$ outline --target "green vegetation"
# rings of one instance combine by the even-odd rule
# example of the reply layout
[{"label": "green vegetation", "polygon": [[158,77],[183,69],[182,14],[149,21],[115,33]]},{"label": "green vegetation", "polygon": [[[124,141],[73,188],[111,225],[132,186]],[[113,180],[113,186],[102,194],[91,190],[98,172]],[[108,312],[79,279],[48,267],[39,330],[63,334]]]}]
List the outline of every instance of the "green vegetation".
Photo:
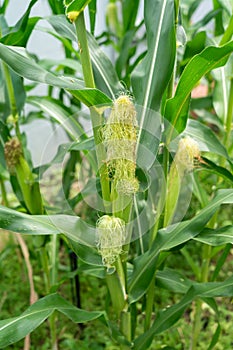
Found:
[{"label": "green vegetation", "polygon": [[[231,300],[233,295],[232,254],[233,232],[232,212],[233,196],[233,146],[232,128],[233,106],[233,9],[230,1],[213,0],[211,10],[197,21],[193,16],[203,4],[203,0],[109,0],[106,10],[106,30],[96,36],[96,24],[100,0],[67,0],[47,1],[52,15],[43,19],[51,26],[42,27],[40,18],[30,16],[31,10],[41,0],[32,0],[24,14],[12,28],[8,26],[5,16],[10,1],[6,0],[0,4],[0,156],[0,296],[0,348],[15,349],[106,349],[110,350],[183,349],[227,349],[232,347],[230,328],[233,312]],[[41,151],[41,163],[35,166],[23,127],[39,120],[50,123],[55,136],[57,126],[66,134],[67,142],[59,146],[53,159],[44,162],[43,155],[50,152],[50,139]],[[35,30],[46,32],[61,44],[65,58],[45,60],[28,53],[28,40]],[[35,90],[42,84],[48,88],[42,96]],[[107,47],[111,49],[114,57],[110,59],[103,51]],[[145,11],[140,21],[140,7]]]}]

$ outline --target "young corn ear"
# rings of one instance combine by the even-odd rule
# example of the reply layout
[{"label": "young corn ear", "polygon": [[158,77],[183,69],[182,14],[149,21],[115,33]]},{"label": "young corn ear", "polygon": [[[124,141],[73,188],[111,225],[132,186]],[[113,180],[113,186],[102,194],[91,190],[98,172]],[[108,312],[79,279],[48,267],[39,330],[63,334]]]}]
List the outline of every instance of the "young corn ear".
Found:
[{"label": "young corn ear", "polygon": [[177,152],[171,166],[168,177],[167,184],[167,192],[165,208],[164,223],[165,226],[169,225],[172,221],[177,205],[179,197],[182,181],[185,173],[192,171],[194,167],[195,160],[200,158],[200,151],[197,142],[192,139],[192,138],[188,136],[183,138],[179,141],[178,148]]},{"label": "young corn ear", "polygon": [[19,139],[15,137],[5,143],[4,152],[6,162],[10,173],[13,174],[15,173],[15,169],[16,167],[20,162],[20,158],[21,158],[23,154],[21,145],[19,140],[17,140]]},{"label": "young corn ear", "polygon": [[122,219],[108,215],[104,215],[98,220],[96,224],[97,234],[97,246],[98,250],[102,257],[103,266],[104,264],[108,269],[112,266],[122,251],[122,246],[126,239],[126,232],[125,223]]},{"label": "young corn ear", "polygon": [[127,95],[121,95],[115,102],[108,120],[103,130],[103,140],[107,150],[107,154],[108,174],[112,184],[118,193],[130,195],[138,191],[139,186],[138,181],[135,176],[136,164],[136,154],[135,154],[137,138],[137,123],[135,106]]},{"label": "young corn ear", "polygon": [[16,136],[5,143],[4,152],[5,158],[10,174],[16,177],[17,180],[24,199],[25,204],[28,210],[32,214],[43,214],[43,209],[42,200],[39,187],[39,182],[35,181],[35,177],[30,168],[25,158],[24,157],[22,147],[20,142]]},{"label": "young corn ear", "polygon": [[180,173],[191,171],[194,167],[194,165],[195,159],[199,159],[200,157],[200,152],[199,148],[198,143],[189,136],[186,136],[179,141],[177,153],[176,153],[174,161],[179,170]]}]

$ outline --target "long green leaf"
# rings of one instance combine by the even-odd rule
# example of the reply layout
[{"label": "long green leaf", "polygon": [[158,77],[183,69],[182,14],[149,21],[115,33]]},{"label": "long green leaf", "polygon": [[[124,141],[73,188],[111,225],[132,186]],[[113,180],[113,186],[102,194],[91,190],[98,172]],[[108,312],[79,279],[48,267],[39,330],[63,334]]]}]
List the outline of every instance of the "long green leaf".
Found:
[{"label": "long green leaf", "polygon": [[131,29],[134,28],[139,6],[139,0],[134,0],[133,2],[130,0],[124,0],[122,3],[122,10],[123,24],[125,33]]},{"label": "long green leaf", "polygon": [[[175,55],[175,43],[174,18],[174,0],[166,0],[162,1],[158,0],[145,0],[144,11],[145,23],[147,31],[147,42],[148,50],[146,55],[133,72],[132,77],[132,85],[137,104],[141,105],[145,109],[150,108],[155,110],[159,110],[160,105],[163,94],[172,74]],[[142,115],[142,124],[144,119]]]},{"label": "long green leaf", "polygon": [[1,42],[7,45],[22,46],[26,46],[28,40],[30,36],[33,29],[40,18],[41,17],[33,17],[29,18],[30,13],[32,8],[34,5],[38,0],[31,0],[25,13],[22,17],[16,24],[15,26],[11,28],[7,34],[1,37],[0,42]]},{"label": "long green leaf", "polygon": [[90,51],[91,61],[92,61],[95,78],[96,85],[99,89],[105,93],[113,99],[122,91],[124,91],[124,86],[120,83],[115,70],[110,60],[104,53],[100,48],[93,36],[88,35],[88,42]]},{"label": "long green leaf", "polygon": [[96,241],[95,228],[89,225],[82,220],[78,217],[69,215],[30,215],[18,212],[14,210],[7,208],[3,206],[0,206],[0,228],[14,232],[24,234],[37,235],[60,234],[65,234],[69,238],[84,245],[96,246]]},{"label": "long green leaf", "polygon": [[74,11],[80,13],[81,13],[91,0],[69,0],[65,0],[64,3],[66,7],[66,13],[72,12]]},{"label": "long green leaf", "polygon": [[193,219],[179,223],[158,231],[157,236],[150,250],[137,258],[134,262],[134,269],[129,284],[129,298],[130,302],[135,302],[146,293],[148,286],[148,281],[152,278],[159,252],[171,249],[184,243],[197,236],[203,229],[220,205],[224,203],[233,203],[233,189],[219,191],[218,195],[203,209],[196,215]]},{"label": "long green leaf", "polygon": [[97,4],[97,0],[92,0],[89,4],[88,6],[89,12],[90,26],[92,35],[94,35],[95,30],[96,18]]},{"label": "long green leaf", "polygon": [[63,298],[58,294],[51,294],[39,300],[31,306],[22,314],[20,316],[0,321],[0,348],[4,348],[18,341],[24,337],[35,329],[44,321],[56,310],[60,312],[76,323],[83,323],[91,321],[100,318],[105,319],[105,313],[101,311],[93,312],[86,311],[75,307]]},{"label": "long green leaf", "polygon": [[232,297],[233,293],[233,277],[230,278],[222,282],[211,282],[205,283],[195,284],[188,290],[187,294],[183,297],[179,303],[167,308],[163,311],[159,312],[150,330],[145,333],[137,338],[134,344],[134,350],[148,349],[155,335],[165,331],[176,323],[179,319],[189,304],[197,297],[207,298],[217,297],[221,296]]},{"label": "long green leaf", "polygon": [[[228,106],[228,98],[229,92],[228,94],[230,80],[227,76],[227,69],[228,63],[227,65],[216,70],[213,75],[215,82],[213,96],[213,102],[214,108],[218,117],[224,122],[226,121],[227,112]],[[232,67],[233,61],[229,60],[228,64],[230,62]]]},{"label": "long green leaf", "polygon": [[37,107],[41,110],[46,113],[51,117],[55,119],[58,123],[62,125],[63,127],[74,140],[75,140],[82,135],[86,135],[83,129],[79,123],[74,119],[64,107],[60,105],[58,101],[52,98],[48,97],[33,96],[29,96],[27,99],[27,103],[28,103]]},{"label": "long green leaf", "polygon": [[0,44],[0,58],[4,60],[17,74],[23,77],[36,82],[43,83],[62,88],[69,90],[72,94],[82,102],[88,106],[94,106],[108,103],[108,104],[112,102],[112,100],[99,90],[95,89],[86,89],[83,82],[75,78],[71,77],[57,76],[52,73],[47,71],[38,64],[31,58],[27,54],[25,50],[21,48],[20,50],[13,47],[9,47],[2,44]]},{"label": "long green leaf", "polygon": [[156,273],[156,282],[159,286],[175,293],[180,293],[185,294],[191,286],[192,285],[192,281],[188,279],[180,273],[174,270],[169,268],[165,268],[165,269]]},{"label": "long green leaf", "polygon": [[201,163],[201,168],[213,173],[217,174],[219,176],[224,178],[232,183],[233,183],[233,176],[232,172],[229,171],[225,168],[219,166],[215,163],[204,157],[202,157],[203,163]]},{"label": "long green leaf", "polygon": [[[229,56],[233,51],[233,40],[227,44],[221,47],[215,47],[211,46],[206,48],[199,54],[193,57],[185,68],[178,83],[176,91],[174,97],[167,102],[165,110],[165,117],[169,120],[173,127],[179,134],[185,129],[187,121],[188,115],[188,104],[185,109],[186,113],[183,109],[189,97],[191,92],[195,86],[203,76],[212,70],[219,67],[224,65]],[[180,117],[182,111],[183,118]]]},{"label": "long green leaf", "polygon": [[219,246],[224,245],[229,243],[233,244],[233,225],[228,225],[230,226],[223,227],[219,229],[206,229],[202,232],[196,237],[193,239],[199,242],[213,246]]},{"label": "long green leaf", "polygon": [[76,33],[75,28],[66,18],[64,15],[59,15],[55,16],[50,16],[45,19],[48,21],[48,22],[54,29],[58,34],[64,38],[68,39],[72,41],[77,41],[77,37]]},{"label": "long green leaf", "polygon": [[[88,34],[88,42],[90,51],[91,61],[92,61],[95,78],[96,83],[98,88],[112,98],[119,94],[119,92],[124,90],[124,87],[120,83],[115,70],[109,58],[105,55],[92,35]],[[58,34],[72,41],[77,41],[77,38],[74,26],[73,26],[66,20],[65,16],[51,16],[46,19],[51,24]]]},{"label": "long green leaf", "polygon": [[[58,147],[57,152],[53,159],[49,163],[41,165],[35,169],[34,168],[34,172],[42,176],[46,170],[50,167],[55,164],[58,164],[63,162],[66,155],[68,153],[72,151],[81,151],[92,150],[95,148],[94,139],[95,138],[91,137],[78,142],[73,142],[62,144]],[[79,193],[82,198],[82,195],[79,191]],[[89,159],[91,159],[90,156]],[[94,192],[95,191],[91,192],[94,193]]]}]

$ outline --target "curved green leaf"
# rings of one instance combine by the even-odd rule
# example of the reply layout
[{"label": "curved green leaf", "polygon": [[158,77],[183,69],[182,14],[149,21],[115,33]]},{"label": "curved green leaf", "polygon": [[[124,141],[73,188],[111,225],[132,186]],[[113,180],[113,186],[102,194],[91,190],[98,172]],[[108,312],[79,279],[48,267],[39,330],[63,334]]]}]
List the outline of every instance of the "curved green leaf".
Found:
[{"label": "curved green leaf", "polygon": [[164,229],[159,230],[156,238],[150,250],[137,258],[134,262],[134,269],[129,284],[129,299],[131,303],[136,301],[145,294],[148,288],[148,280],[151,280],[154,273],[157,259],[160,251],[169,250],[182,244],[197,236],[203,229],[220,205],[226,203],[233,203],[233,189],[221,190],[213,200],[192,219],[168,227]]},{"label": "curved green leaf", "polygon": [[66,18],[65,15],[58,15],[54,16],[50,16],[46,18],[46,19],[50,25],[54,28],[56,32],[64,38],[68,39],[72,41],[77,41],[77,37],[76,33],[75,28]]},{"label": "curved green leaf", "polygon": [[30,215],[18,212],[14,210],[7,208],[3,206],[0,206],[0,228],[14,232],[18,233],[34,235],[62,234],[64,234],[69,238],[74,241],[78,242],[85,245],[95,246],[96,239],[95,228],[87,224],[83,220],[76,216],[68,215]]},{"label": "curved green leaf", "polygon": [[91,321],[101,317],[105,321],[105,313],[101,311],[93,312],[86,311],[75,307],[63,298],[58,294],[54,293],[47,296],[39,300],[31,306],[22,314],[20,316],[0,321],[0,348],[4,348],[18,341],[24,337],[35,329],[44,321],[56,310],[60,312],[76,323],[83,323]]},{"label": "curved green leaf", "polygon": [[102,258],[98,251],[92,247],[88,247],[78,243],[71,240],[69,240],[72,249],[81,260],[89,265],[97,267],[103,267]]},{"label": "curved green leaf", "polygon": [[112,102],[112,100],[99,90],[95,89],[84,88],[84,82],[72,77],[57,76],[52,73],[47,71],[38,64],[31,58],[27,55],[27,51],[22,48],[18,49],[19,48],[10,47],[0,44],[0,58],[6,62],[17,74],[23,77],[36,82],[43,83],[62,88],[66,89],[72,93],[78,99],[89,107],[104,104],[108,104]]},{"label": "curved green leaf", "polygon": [[51,117],[55,119],[58,123],[62,125],[63,127],[74,140],[83,135],[85,135],[85,133],[82,127],[81,126],[65,108],[56,100],[52,98],[48,97],[33,96],[29,96],[26,102],[37,107]]},{"label": "curved green leaf", "polygon": [[67,14],[74,11],[80,13],[82,12],[87,5],[91,0],[65,0],[64,3],[66,7],[66,14]]},{"label": "curved green leaf", "polygon": [[90,52],[91,59],[93,66],[94,73],[96,85],[99,89],[108,95],[113,99],[122,91],[124,91],[124,86],[120,83],[115,70],[110,60],[104,53],[100,48],[93,36],[88,35],[88,41]]},{"label": "curved green leaf", "polygon": [[[189,62],[185,68],[178,83],[176,91],[174,97],[167,102],[165,110],[165,116],[169,121],[179,134],[184,130],[187,122],[188,114],[188,108],[187,101],[189,98],[191,92],[195,86],[203,76],[212,70],[219,67],[224,65],[229,56],[233,51],[233,40],[227,44],[223,46],[219,47],[210,46],[205,49],[199,54],[193,57]],[[180,117],[182,111],[182,118]]]},{"label": "curved green leaf", "polygon": [[[75,151],[83,151],[90,150],[94,149],[95,146],[93,137],[91,137],[79,142],[72,142],[59,145],[57,152],[53,159],[49,163],[45,164],[42,165],[34,169],[34,172],[38,174],[41,177],[46,170],[51,166],[54,164],[58,164],[63,162],[65,157],[68,152]],[[81,191],[78,195],[82,196]],[[72,202],[72,199],[70,199],[69,202]],[[89,159],[91,160],[90,156]],[[91,193],[94,193],[94,189],[93,192]]]},{"label": "curved green leaf", "polygon": [[203,162],[200,165],[202,169],[205,169],[210,172],[217,174],[217,175],[222,177],[226,179],[227,180],[231,181],[233,184],[233,174],[225,168],[224,168],[220,166],[216,165],[217,164],[204,157],[202,157]]},{"label": "curved green leaf", "polygon": [[159,286],[160,287],[165,288],[175,293],[180,293],[185,294],[191,286],[192,285],[192,281],[188,279],[183,275],[177,271],[169,268],[166,268],[161,271],[156,272],[156,282]]},{"label": "curved green leaf", "polygon": [[[92,61],[95,78],[96,84],[99,89],[104,92],[109,96],[114,99],[117,94],[125,88],[120,84],[120,83],[115,70],[110,60],[104,53],[101,49],[93,36],[89,34],[88,37],[88,43],[90,51],[91,61]],[[64,16],[60,15],[61,16],[51,16],[46,19],[52,26],[58,34],[72,41],[77,41],[77,35],[76,37],[75,27],[68,22]]]},{"label": "curved green leaf", "polygon": [[211,282],[205,283],[195,284],[188,290],[187,294],[183,297],[179,303],[172,306],[158,313],[156,318],[151,328],[147,332],[140,336],[136,339],[134,345],[134,349],[137,350],[145,349],[149,348],[154,336],[166,330],[172,326],[178,321],[185,310],[192,301],[198,297],[207,298],[217,297],[221,296],[232,297],[233,293],[233,277],[231,277],[226,280],[222,282]]},{"label": "curved green leaf", "polygon": [[34,5],[38,0],[31,0],[25,13],[19,21],[11,28],[10,29],[8,33],[1,37],[0,42],[1,42],[7,45],[22,46],[26,46],[28,40],[30,36],[33,29],[40,18],[41,17],[33,17],[29,18],[30,12],[32,8]]},{"label": "curved green leaf", "polygon": [[82,67],[80,62],[74,59],[69,58],[65,58],[65,59],[58,60],[54,59],[46,59],[40,60],[40,65],[46,69],[50,69],[54,67],[57,67],[57,71],[58,70],[62,68],[67,67],[75,71],[76,72],[81,73],[82,71]]},{"label": "curved green leaf", "polygon": [[224,245],[229,243],[233,244],[233,226],[230,225],[228,226],[217,229],[206,229],[202,232],[196,237],[192,238],[195,240],[199,242],[207,244],[213,246],[219,246]]}]

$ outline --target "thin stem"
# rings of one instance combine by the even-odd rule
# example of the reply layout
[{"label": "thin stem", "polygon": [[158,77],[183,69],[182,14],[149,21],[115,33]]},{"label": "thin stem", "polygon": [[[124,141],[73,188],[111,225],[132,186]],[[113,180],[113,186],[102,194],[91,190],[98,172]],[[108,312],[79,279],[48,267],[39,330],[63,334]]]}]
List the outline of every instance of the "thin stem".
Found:
[{"label": "thin stem", "polygon": [[15,98],[13,85],[12,82],[8,65],[4,62],[2,62],[5,78],[6,85],[9,99],[10,104],[11,112],[14,118],[15,117],[16,117],[18,112],[17,111],[17,107]]},{"label": "thin stem", "polygon": [[12,115],[14,120],[16,134],[19,140],[21,139],[21,136],[19,128],[18,119],[18,113],[16,101],[15,96],[14,89],[11,77],[10,72],[8,65],[4,62],[2,62],[5,79],[9,100],[11,112]]},{"label": "thin stem", "polygon": [[145,318],[144,329],[145,333],[148,329],[149,330],[151,323],[151,318],[153,310],[154,301],[155,293],[155,279],[156,275],[154,273],[154,275],[151,282],[147,293],[146,308],[146,313]]},{"label": "thin stem", "polygon": [[57,279],[58,263],[58,236],[55,234],[51,236],[51,258],[50,256],[51,264],[50,281],[50,285],[53,286],[57,283]]},{"label": "thin stem", "polygon": [[[196,305],[194,318],[194,322],[192,336],[192,345],[191,350],[196,350],[197,348],[199,335],[201,330],[201,324],[202,306],[202,302],[201,300],[197,300]],[[208,281],[209,267],[210,260],[211,256],[212,247],[207,245],[204,245],[203,250],[203,264],[201,272],[201,282],[204,283]]]},{"label": "thin stem", "polygon": [[2,204],[6,206],[7,207],[9,207],[9,203],[7,198],[7,194],[4,181],[1,177],[0,179],[0,183],[2,198]]},{"label": "thin stem", "polygon": [[50,330],[51,338],[52,350],[58,350],[57,338],[56,333],[56,310],[49,318]]},{"label": "thin stem", "polygon": [[41,262],[43,270],[44,278],[45,288],[46,294],[49,294],[50,292],[50,279],[48,258],[46,248],[43,246],[40,250],[40,254]]},{"label": "thin stem", "polygon": [[121,281],[117,272],[116,270],[114,273],[106,275],[106,280],[108,288],[110,294],[113,307],[114,311],[115,311],[118,318],[119,318],[121,313],[125,306],[125,291],[122,287]]},{"label": "thin stem", "polygon": [[[92,126],[94,135],[94,139],[96,147],[96,152],[100,177],[103,198],[106,209],[109,210],[110,208],[110,204],[108,204],[110,201],[109,186],[109,182],[106,175],[107,173],[107,166],[105,162],[105,150],[100,137],[100,130],[103,122],[102,117],[93,106],[90,110]],[[90,56],[88,45],[86,30],[84,14],[82,11],[79,15],[75,22],[76,31],[77,35],[80,52],[80,58],[83,71],[84,80],[86,87],[91,88],[95,88],[94,76],[93,73]]]},{"label": "thin stem", "polygon": [[93,73],[91,62],[88,45],[87,39],[85,21],[84,14],[85,13],[81,12],[75,22],[75,25],[78,39],[78,43],[80,51],[80,58],[82,66],[85,85],[90,88],[95,88],[95,85]]},{"label": "thin stem", "polygon": [[[121,330],[125,337],[130,343],[131,341],[131,316],[130,312],[126,312],[124,310],[121,314]],[[122,345],[121,348],[121,350],[125,350],[130,349],[127,345]]]},{"label": "thin stem", "polygon": [[137,204],[136,196],[134,194],[134,204],[137,221],[137,223],[139,234],[139,240],[140,244],[141,254],[144,254],[144,248],[142,236],[142,232],[141,225],[139,217],[138,205]]},{"label": "thin stem", "polygon": [[231,80],[230,86],[230,90],[228,104],[228,108],[226,122],[226,130],[225,145],[227,149],[228,149],[230,145],[230,141],[232,126],[233,108],[233,77]]},{"label": "thin stem", "polygon": [[229,41],[230,41],[231,38],[233,34],[233,15],[232,15],[228,26],[225,31],[223,36],[219,44],[221,46],[225,44]]},{"label": "thin stem", "polygon": [[[201,330],[201,324],[202,306],[202,302],[201,300],[197,300],[195,310],[193,328],[192,335],[192,339],[191,350],[196,350],[197,348],[199,335]],[[204,244],[202,254],[202,262],[201,277],[200,282],[204,283],[208,282],[209,272],[209,267],[211,259],[212,247],[208,245]],[[208,226],[211,228],[214,228],[217,217],[217,212],[212,218],[210,221]]]}]

